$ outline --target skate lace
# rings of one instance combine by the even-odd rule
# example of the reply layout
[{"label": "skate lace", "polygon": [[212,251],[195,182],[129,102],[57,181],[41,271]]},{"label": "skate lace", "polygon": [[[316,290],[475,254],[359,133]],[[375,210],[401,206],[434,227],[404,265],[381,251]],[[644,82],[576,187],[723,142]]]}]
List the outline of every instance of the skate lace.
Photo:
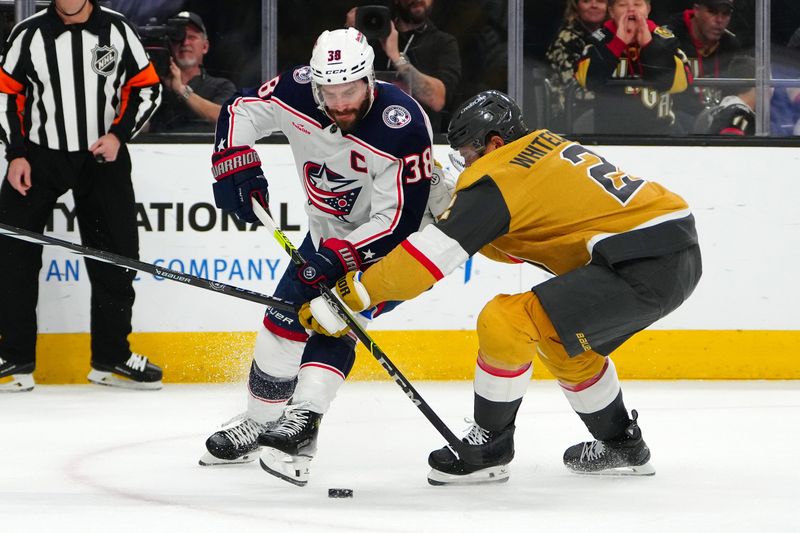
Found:
[{"label": "skate lace", "polygon": [[602,441],[597,441],[587,442],[583,443],[580,460],[581,462],[586,461],[593,461],[601,457],[605,454],[605,446]]},{"label": "skate lace", "polygon": [[469,418],[465,418],[465,422],[472,425],[468,429],[467,433],[462,440],[467,443],[473,445],[480,445],[484,444],[490,440],[490,432],[482,428],[473,420]]},{"label": "skate lace", "polygon": [[148,357],[132,353],[129,358],[126,362],[125,365],[135,371],[143,372],[147,366]]},{"label": "skate lace", "polygon": [[246,413],[243,413],[230,420],[225,424],[236,424],[224,430],[223,430],[227,437],[238,447],[249,445],[255,441],[264,428],[264,426],[246,416]]},{"label": "skate lace", "polygon": [[309,411],[305,407],[303,403],[296,405],[287,405],[281,419],[275,427],[270,431],[286,436],[292,436],[298,434],[304,427],[308,421],[309,417]]}]

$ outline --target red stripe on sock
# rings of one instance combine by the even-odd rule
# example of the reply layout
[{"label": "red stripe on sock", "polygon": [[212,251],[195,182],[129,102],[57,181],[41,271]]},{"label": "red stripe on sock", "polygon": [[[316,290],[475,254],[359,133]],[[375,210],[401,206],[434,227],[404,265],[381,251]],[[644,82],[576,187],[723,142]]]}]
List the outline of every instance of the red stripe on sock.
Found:
[{"label": "red stripe on sock", "polygon": [[510,378],[514,378],[524,374],[530,367],[532,363],[529,363],[520,369],[512,370],[501,369],[493,367],[489,365],[478,356],[477,362],[479,367],[486,372],[497,377]]},{"label": "red stripe on sock", "polygon": [[559,382],[561,387],[572,392],[579,392],[587,389],[596,383],[602,378],[606,371],[608,367],[609,363],[608,358],[606,358],[602,370],[597,374],[591,378],[583,382],[576,384],[572,385],[561,382]]},{"label": "red stripe on sock", "polygon": [[310,362],[301,365],[301,369],[308,367],[314,367],[323,369],[332,372],[336,374],[343,380],[345,380],[345,376],[342,371],[341,371],[335,367],[323,363],[315,362]]}]

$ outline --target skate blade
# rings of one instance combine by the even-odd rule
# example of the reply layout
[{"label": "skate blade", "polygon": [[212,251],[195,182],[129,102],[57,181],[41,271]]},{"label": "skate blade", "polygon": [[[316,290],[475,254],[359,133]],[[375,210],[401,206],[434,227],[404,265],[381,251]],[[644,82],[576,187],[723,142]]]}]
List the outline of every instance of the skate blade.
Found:
[{"label": "skate blade", "polygon": [[125,378],[109,372],[92,369],[87,378],[92,383],[99,385],[123,388],[133,390],[160,390],[163,386],[162,381],[150,382],[141,382]]},{"label": "skate blade", "polygon": [[428,483],[434,486],[455,485],[475,485],[507,482],[509,478],[509,469],[508,465],[500,465],[487,468],[469,474],[459,475],[449,474],[433,469],[428,473]]},{"label": "skate blade", "polygon": [[204,466],[234,465],[239,464],[245,464],[254,462],[257,457],[257,452],[255,451],[246,454],[236,459],[228,460],[215,457],[210,452],[206,452],[199,460],[199,465]]},{"label": "skate blade", "polygon": [[32,374],[13,374],[0,379],[0,392],[24,392],[31,391],[34,387],[35,383]]},{"label": "skate blade", "polygon": [[621,467],[597,471],[587,471],[575,470],[569,469],[573,472],[582,475],[596,476],[619,477],[642,476],[653,476],[656,472],[654,467],[648,462],[642,465]]},{"label": "skate blade", "polygon": [[309,464],[312,458],[305,456],[293,456],[274,448],[265,447],[261,453],[259,462],[263,470],[264,470],[272,475],[297,486],[303,487],[307,484],[309,476]]}]

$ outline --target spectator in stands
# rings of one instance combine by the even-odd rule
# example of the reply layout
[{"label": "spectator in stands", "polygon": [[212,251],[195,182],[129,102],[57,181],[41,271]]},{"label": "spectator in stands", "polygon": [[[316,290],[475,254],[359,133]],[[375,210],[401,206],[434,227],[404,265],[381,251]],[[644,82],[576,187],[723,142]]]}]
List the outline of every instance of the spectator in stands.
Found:
[{"label": "spectator in stands", "polygon": [[[716,135],[727,135],[750,136],[755,134],[755,127],[756,117],[755,112],[757,95],[754,83],[750,83],[746,86],[726,88],[724,91],[726,95],[718,105],[705,110],[698,116],[693,129],[693,133]],[[755,61],[752,57],[744,56],[737,56],[730,63],[728,69],[728,77],[737,78],[753,79],[755,75]]]},{"label": "spectator in stands", "polygon": [[[430,16],[433,0],[394,0],[394,15],[389,36],[380,41],[380,48],[374,47],[376,56],[374,63],[376,75],[383,71],[395,71],[399,84],[420,103],[428,114],[434,132],[444,131],[446,124],[442,124],[442,112],[450,102],[461,77],[461,63],[458,45],[455,37],[438,29],[431,21]],[[353,8],[347,14],[345,27],[355,27],[357,8]]]},{"label": "spectator in stands", "polygon": [[[728,77],[727,70],[732,59],[740,47],[735,35],[728,30],[734,8],[734,0],[696,0],[692,8],[673,15],[666,24],[679,40],[681,50],[686,54],[694,78],[715,78]],[[692,124],[704,109],[717,105],[722,97],[722,91],[717,88],[695,86],[674,97],[674,107],[677,118],[684,126]]]},{"label": "spectator in stands", "polygon": [[792,35],[787,44],[787,48],[800,49],[800,28],[798,28]]},{"label": "spectator in stands", "polygon": [[[581,87],[596,92],[592,130],[597,133],[658,134],[675,133],[675,120],[670,95],[684,91],[691,82],[691,73],[685,56],[678,46],[678,41],[672,32],[647,18],[650,11],[650,0],[609,0],[609,20],[591,36],[589,44],[577,67],[576,77]],[[630,86],[620,84],[615,80],[633,80]]]},{"label": "spectator in stands", "polygon": [[235,94],[236,88],[232,81],[225,78],[210,76],[203,66],[203,59],[210,47],[205,26],[200,16],[193,12],[182,11],[170,20],[184,21],[184,35],[181,41],[170,41],[170,54],[169,73],[163,82],[167,89],[162,107],[152,119],[150,132],[213,132],[222,104]]},{"label": "spectator in stands", "polygon": [[[567,0],[563,23],[556,38],[548,49],[546,55],[551,71],[549,78],[552,89],[551,107],[550,111],[553,124],[566,127],[568,132],[572,125],[563,123],[568,89],[575,84],[575,69],[591,34],[602,26],[607,17],[608,4],[606,0]],[[573,116],[577,116],[588,109],[587,103],[594,101],[594,94],[576,86],[573,93]]]},{"label": "spectator in stands", "polygon": [[[770,132],[771,136],[785,136],[800,135],[800,87],[787,87],[776,87],[771,99]],[[784,79],[795,79],[800,80],[800,27],[788,40],[786,47],[782,47],[774,45],[771,47],[772,73],[773,78]]]}]

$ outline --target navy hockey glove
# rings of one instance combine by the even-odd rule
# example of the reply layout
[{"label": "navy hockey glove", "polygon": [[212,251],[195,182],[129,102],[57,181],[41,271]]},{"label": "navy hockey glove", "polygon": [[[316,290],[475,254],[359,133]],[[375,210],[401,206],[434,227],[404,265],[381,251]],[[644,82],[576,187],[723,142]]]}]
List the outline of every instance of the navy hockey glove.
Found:
[{"label": "navy hockey glove", "polygon": [[357,250],[351,243],[341,239],[332,238],[321,241],[318,251],[305,262],[297,271],[297,276],[304,285],[317,289],[320,283],[334,282],[345,275],[348,271],[359,270],[361,263]]},{"label": "navy hockey glove", "polygon": [[258,220],[252,209],[251,198],[255,198],[269,212],[269,206],[268,183],[263,173],[259,156],[255,150],[246,146],[237,146],[212,154],[212,172],[216,181],[213,185],[213,189],[216,206],[226,211],[232,211],[239,220],[252,223]]}]

